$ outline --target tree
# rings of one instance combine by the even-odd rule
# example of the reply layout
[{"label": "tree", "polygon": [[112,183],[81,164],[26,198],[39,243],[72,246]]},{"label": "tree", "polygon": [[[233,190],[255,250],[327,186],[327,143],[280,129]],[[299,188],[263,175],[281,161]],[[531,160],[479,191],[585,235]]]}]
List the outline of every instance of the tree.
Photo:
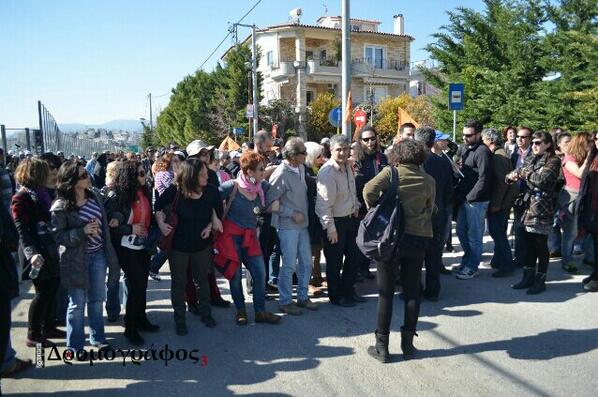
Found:
[{"label": "tree", "polygon": [[435,127],[435,122],[433,116],[433,107],[428,97],[422,96],[414,98],[405,93],[397,97],[388,97],[380,101],[376,108],[376,115],[374,121],[374,125],[378,133],[381,137],[381,142],[391,142],[393,137],[396,135],[398,127],[398,108],[400,107],[412,116],[416,121],[422,125],[427,125]]},{"label": "tree", "polygon": [[309,115],[307,123],[308,129],[308,140],[319,142],[322,138],[331,136],[336,134],[336,128],[331,125],[328,120],[328,114],[333,108],[341,106],[341,101],[331,93],[322,93],[317,96],[316,99],[311,102],[309,109]]},{"label": "tree", "polygon": [[465,86],[465,109],[459,115],[461,120],[474,117],[480,122],[497,126],[527,122],[534,127],[539,127],[538,113],[529,106],[539,100],[543,87],[542,79],[548,72],[547,52],[544,42],[544,31],[547,20],[546,11],[539,0],[484,0],[486,10],[482,13],[462,7],[448,13],[450,22],[442,31],[433,35],[437,41],[425,47],[440,66],[435,70],[425,70],[424,73],[429,82],[441,90],[441,94],[433,100],[435,120],[441,130],[452,130],[452,113],[447,108],[448,82],[463,82]]},{"label": "tree", "polygon": [[296,119],[293,105],[289,102],[284,100],[274,100],[270,101],[269,105],[260,107],[259,114],[260,124],[262,128],[270,132],[274,124],[278,124],[278,137],[286,137],[288,131],[294,131]]},{"label": "tree", "polygon": [[143,130],[141,138],[141,146],[144,151],[147,147],[153,146],[156,144],[154,136],[154,132],[150,129],[148,125],[143,124]]}]

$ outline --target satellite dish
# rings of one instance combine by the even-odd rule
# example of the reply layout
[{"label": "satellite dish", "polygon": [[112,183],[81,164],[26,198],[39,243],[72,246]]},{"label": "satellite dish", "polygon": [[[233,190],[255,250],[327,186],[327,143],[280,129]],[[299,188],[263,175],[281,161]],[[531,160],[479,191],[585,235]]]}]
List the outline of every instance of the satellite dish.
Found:
[{"label": "satellite dish", "polygon": [[293,23],[298,24],[300,23],[300,19],[298,18],[302,15],[302,11],[301,8],[293,8],[289,13],[290,19]]}]

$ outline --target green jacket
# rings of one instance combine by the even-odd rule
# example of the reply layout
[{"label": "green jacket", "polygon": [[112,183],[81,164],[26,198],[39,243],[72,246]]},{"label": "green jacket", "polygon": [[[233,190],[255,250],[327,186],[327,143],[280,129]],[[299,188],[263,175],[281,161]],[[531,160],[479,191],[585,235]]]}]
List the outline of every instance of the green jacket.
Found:
[{"label": "green jacket", "polygon": [[[418,167],[414,165],[399,165],[397,168],[399,172],[399,198],[403,207],[404,225],[405,226],[404,233],[429,238],[433,237],[431,218],[435,208],[434,204],[435,200],[435,182],[433,178]],[[364,200],[368,208],[374,206],[382,194],[390,188],[390,178],[391,174],[390,167],[385,167],[382,171],[365,185],[363,193]]]}]

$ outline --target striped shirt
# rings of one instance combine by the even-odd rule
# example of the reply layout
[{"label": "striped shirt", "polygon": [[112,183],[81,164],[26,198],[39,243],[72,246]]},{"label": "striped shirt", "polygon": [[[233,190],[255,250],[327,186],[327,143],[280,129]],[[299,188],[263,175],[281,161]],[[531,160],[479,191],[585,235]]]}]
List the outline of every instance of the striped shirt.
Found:
[{"label": "striped shirt", "polygon": [[173,183],[174,179],[174,175],[172,171],[158,171],[155,176],[155,189],[158,193],[158,197]]},{"label": "striped shirt", "polygon": [[102,213],[101,209],[94,199],[89,198],[85,204],[79,209],[79,216],[82,221],[86,224],[95,218],[99,224],[99,234],[96,236],[87,235],[87,252],[95,252],[102,248],[104,243],[104,239],[102,235]]}]

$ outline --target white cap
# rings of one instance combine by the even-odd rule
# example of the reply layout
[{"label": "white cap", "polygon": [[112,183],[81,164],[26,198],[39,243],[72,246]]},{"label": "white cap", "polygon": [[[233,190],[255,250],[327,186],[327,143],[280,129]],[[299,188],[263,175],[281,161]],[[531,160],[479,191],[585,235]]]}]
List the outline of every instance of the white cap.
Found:
[{"label": "white cap", "polygon": [[209,151],[215,148],[214,147],[213,145],[207,145],[204,141],[200,140],[194,140],[187,146],[186,151],[189,157],[190,156],[194,156],[200,153],[202,151],[201,150],[205,149]]}]

